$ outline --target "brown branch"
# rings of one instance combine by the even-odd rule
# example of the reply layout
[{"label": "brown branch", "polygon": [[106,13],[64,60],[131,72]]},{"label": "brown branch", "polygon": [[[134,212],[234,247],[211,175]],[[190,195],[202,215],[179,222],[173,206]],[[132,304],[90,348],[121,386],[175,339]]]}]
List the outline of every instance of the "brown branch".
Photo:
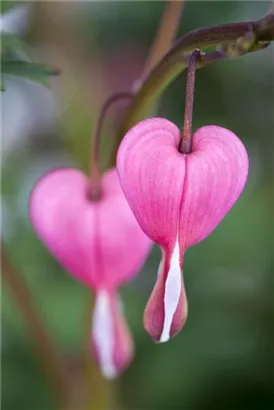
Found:
[{"label": "brown branch", "polygon": [[21,314],[35,345],[39,359],[43,367],[48,379],[50,385],[55,394],[58,407],[59,410],[68,409],[68,387],[64,370],[63,364],[61,360],[59,352],[51,339],[44,323],[38,313],[30,292],[20,272],[17,272],[12,265],[3,243],[1,243],[1,272],[3,280],[11,296],[17,304],[18,310]]}]

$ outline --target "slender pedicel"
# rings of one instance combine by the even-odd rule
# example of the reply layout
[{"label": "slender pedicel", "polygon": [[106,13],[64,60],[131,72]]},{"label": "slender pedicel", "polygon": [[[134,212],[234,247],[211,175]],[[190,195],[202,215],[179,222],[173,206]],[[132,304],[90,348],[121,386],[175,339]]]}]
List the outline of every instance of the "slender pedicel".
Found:
[{"label": "slender pedicel", "polygon": [[199,58],[201,54],[199,49],[196,49],[190,54],[187,75],[187,79],[185,101],[185,108],[184,123],[182,137],[180,144],[179,151],[182,153],[187,154],[191,152],[192,144],[192,121],[193,111],[194,95],[195,85],[196,65]]}]

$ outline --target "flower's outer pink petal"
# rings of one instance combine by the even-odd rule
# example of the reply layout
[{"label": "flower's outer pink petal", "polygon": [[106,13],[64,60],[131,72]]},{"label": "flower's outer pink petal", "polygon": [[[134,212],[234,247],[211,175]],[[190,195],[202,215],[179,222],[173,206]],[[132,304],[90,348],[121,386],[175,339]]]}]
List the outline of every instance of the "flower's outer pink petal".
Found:
[{"label": "flower's outer pink petal", "polygon": [[177,254],[175,257],[165,257],[165,253],[163,251],[163,258],[160,264],[156,283],[145,309],[144,316],[144,327],[153,340],[157,342],[165,342],[176,335],[182,329],[187,317],[187,300],[180,265],[180,261]]},{"label": "flower's outer pink petal", "polygon": [[185,157],[178,152],[180,137],[180,132],[176,125],[166,119],[158,118],[150,118],[139,123],[128,131],[119,148],[117,158],[117,168],[122,188],[129,203],[138,221],[144,232],[165,250],[172,252],[177,237],[179,218],[179,213],[185,177]]},{"label": "flower's outer pink petal", "polygon": [[40,179],[34,188],[32,192],[30,203],[30,217],[35,230],[42,241],[65,269],[78,279],[89,285],[94,286],[94,277],[100,265],[100,261],[97,249],[98,245],[97,237],[98,235],[98,207],[99,203],[88,202],[86,195],[87,185],[87,178],[82,172],[74,169],[62,169],[61,168],[50,172]]},{"label": "flower's outer pink petal", "polygon": [[143,233],[129,207],[120,186],[116,170],[109,170],[103,178],[103,187],[104,191],[103,198],[99,201],[91,202],[87,197],[88,178],[82,173],[74,169],[59,169],[49,173],[38,182],[32,193],[30,204],[30,215],[32,223],[38,235],[51,252],[65,269],[78,279],[95,289],[102,286],[112,288],[133,277],[141,267],[151,248],[152,244],[148,237]]},{"label": "flower's outer pink petal", "polygon": [[134,348],[132,339],[123,316],[121,302],[115,293],[110,293],[103,289],[100,289],[96,295],[95,305],[93,313],[92,330],[91,341],[92,339],[92,346],[103,375],[107,378],[112,379],[116,377],[126,369],[132,361]]},{"label": "flower's outer pink petal", "polygon": [[119,149],[117,159],[117,168],[122,188],[129,203],[141,227],[147,235],[160,245],[165,256],[165,263],[159,274],[153,293],[147,305],[144,316],[144,326],[154,341],[166,341],[175,334],[182,327],[186,317],[186,299],[181,275],[180,258],[185,251],[179,248],[178,234],[179,224],[179,216],[185,176],[185,156],[178,151],[180,139],[180,131],[174,124],[167,120],[160,118],[152,118],[141,122],[131,129],[124,138]]},{"label": "flower's outer pink petal", "polygon": [[248,172],[248,157],[244,146],[238,137],[230,131],[218,126],[204,126],[196,131],[193,136],[192,152],[186,156],[186,168],[187,168],[180,214],[180,231],[179,235],[180,243],[180,247],[185,249],[201,241],[209,235],[224,217],[238,199],[246,183]]}]

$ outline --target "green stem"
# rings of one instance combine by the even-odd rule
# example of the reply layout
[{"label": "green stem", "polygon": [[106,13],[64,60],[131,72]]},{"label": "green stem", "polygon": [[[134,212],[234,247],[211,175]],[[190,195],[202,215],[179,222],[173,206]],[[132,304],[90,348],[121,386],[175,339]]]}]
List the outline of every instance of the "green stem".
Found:
[{"label": "green stem", "polygon": [[[172,48],[142,82],[142,83],[126,113],[124,121],[122,125],[120,139],[121,139],[128,129],[143,118],[150,108],[155,99],[162,93],[167,86],[171,84],[175,79],[188,65],[189,53],[196,48],[203,50],[213,46],[217,47],[221,45],[225,47],[235,45],[249,34],[252,34],[253,41],[250,43],[248,49],[244,52],[253,52],[266,46],[267,42],[274,40],[274,17],[272,13],[255,22],[249,22],[235,23],[203,28],[192,31],[179,39]],[[223,55],[219,54],[219,59],[225,58],[230,55],[223,53]],[[202,63],[199,67],[203,67]]]}]

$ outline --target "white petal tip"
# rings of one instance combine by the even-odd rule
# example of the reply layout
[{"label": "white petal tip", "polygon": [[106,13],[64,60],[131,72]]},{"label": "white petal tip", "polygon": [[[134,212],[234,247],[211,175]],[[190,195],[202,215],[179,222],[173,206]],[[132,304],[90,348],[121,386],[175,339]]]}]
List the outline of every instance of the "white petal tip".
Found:
[{"label": "white petal tip", "polygon": [[117,373],[113,358],[115,341],[114,338],[114,325],[109,296],[107,292],[103,290],[100,290],[97,295],[93,315],[93,325],[92,329],[93,339],[96,347],[101,370],[102,374],[108,379],[112,379],[116,377]]},{"label": "white petal tip", "polygon": [[162,334],[160,338],[159,343],[164,343],[170,340],[170,339],[169,335],[166,335]]},{"label": "white petal tip", "polygon": [[164,302],[164,320],[162,333],[160,338],[160,342],[167,342],[170,338],[171,329],[174,315],[176,311],[180,299],[182,283],[181,280],[180,253],[178,237],[177,237],[174,249],[171,257],[170,264],[170,268],[168,272],[166,281],[165,285]]},{"label": "white petal tip", "polygon": [[101,368],[101,372],[104,377],[109,380],[114,380],[118,375],[116,369],[115,369],[112,367],[108,368]]}]

